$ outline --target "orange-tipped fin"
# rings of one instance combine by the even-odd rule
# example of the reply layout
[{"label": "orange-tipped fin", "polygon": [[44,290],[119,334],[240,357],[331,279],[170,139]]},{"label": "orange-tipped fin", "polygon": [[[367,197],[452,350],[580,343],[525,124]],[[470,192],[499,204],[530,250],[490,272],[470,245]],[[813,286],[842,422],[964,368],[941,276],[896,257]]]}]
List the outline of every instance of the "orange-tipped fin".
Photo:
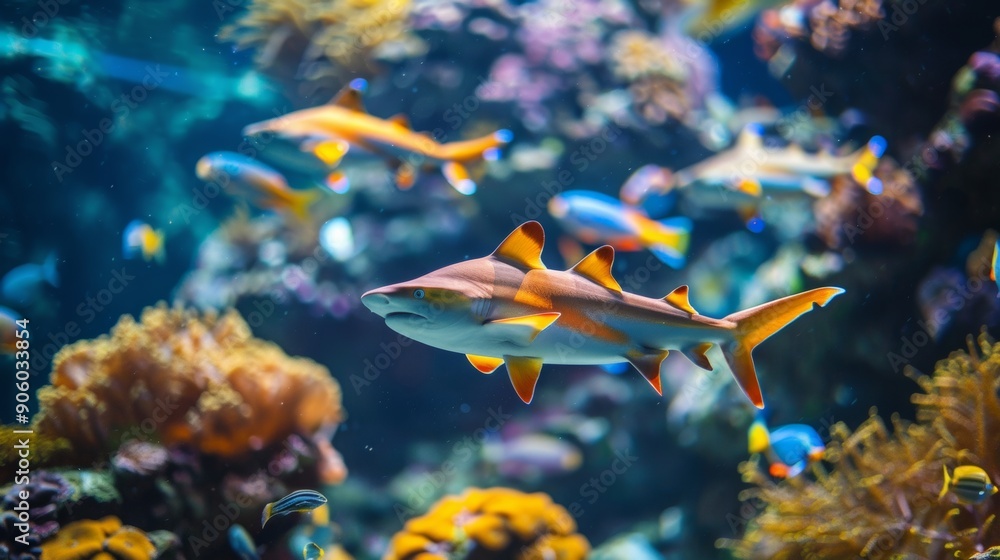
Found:
[{"label": "orange-tipped fin", "polygon": [[544,244],[544,231],[541,225],[535,221],[530,221],[523,224],[513,231],[498,247],[491,256],[512,265],[526,270],[546,268],[541,259],[541,255]]},{"label": "orange-tipped fin", "polygon": [[317,143],[313,148],[313,154],[327,165],[331,167],[336,166],[348,152],[350,147],[349,143],[343,140],[330,140]]},{"label": "orange-tipped fin", "polygon": [[331,99],[330,104],[366,114],[367,112],[363,104],[362,94],[367,87],[367,82],[362,79],[355,79],[343,88]]},{"label": "orange-tipped fin", "polygon": [[614,249],[608,244],[597,249],[579,261],[570,271],[596,283],[603,287],[620,294],[622,293],[622,289],[620,285],[612,275],[612,268],[614,260]]},{"label": "orange-tipped fin", "polygon": [[526,345],[534,341],[538,334],[547,328],[562,315],[557,312],[546,312],[544,313],[489,321],[487,325],[496,327],[497,326],[503,327],[509,334],[508,339],[519,344]]},{"label": "orange-tipped fin", "polygon": [[662,386],[660,372],[662,362],[670,352],[666,350],[662,350],[644,354],[640,353],[631,354],[625,357],[650,384],[657,393],[662,396]]},{"label": "orange-tipped fin", "polygon": [[690,304],[689,297],[689,287],[686,285],[682,285],[671,292],[662,299],[672,306],[693,315],[697,315],[698,313],[694,307]]},{"label": "orange-tipped fin", "polygon": [[492,357],[468,354],[466,357],[475,368],[482,373],[489,374],[496,370],[501,365],[504,363],[503,359]]},{"label": "orange-tipped fin", "polygon": [[713,369],[707,355],[707,351],[712,347],[712,343],[702,343],[682,349],[683,355],[689,359],[692,363],[705,370],[710,371]]},{"label": "orange-tipped fin", "polygon": [[542,365],[542,360],[538,358],[524,357],[517,357],[505,355],[504,360],[512,383],[518,395],[525,404],[530,404],[533,398],[533,394],[535,389]]},{"label": "orange-tipped fin", "polygon": [[390,123],[391,122],[404,128],[409,130],[412,129],[409,118],[403,113],[398,114],[394,115],[388,119]]}]

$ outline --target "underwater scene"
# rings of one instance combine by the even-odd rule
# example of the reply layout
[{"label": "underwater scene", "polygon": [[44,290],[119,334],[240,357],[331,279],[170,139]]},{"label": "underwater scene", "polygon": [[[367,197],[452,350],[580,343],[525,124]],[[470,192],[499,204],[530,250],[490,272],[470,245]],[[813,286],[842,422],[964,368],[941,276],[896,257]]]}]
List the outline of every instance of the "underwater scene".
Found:
[{"label": "underwater scene", "polygon": [[0,28],[0,376],[0,560],[349,560],[997,559],[1000,551],[1000,3],[986,0],[5,0]]}]

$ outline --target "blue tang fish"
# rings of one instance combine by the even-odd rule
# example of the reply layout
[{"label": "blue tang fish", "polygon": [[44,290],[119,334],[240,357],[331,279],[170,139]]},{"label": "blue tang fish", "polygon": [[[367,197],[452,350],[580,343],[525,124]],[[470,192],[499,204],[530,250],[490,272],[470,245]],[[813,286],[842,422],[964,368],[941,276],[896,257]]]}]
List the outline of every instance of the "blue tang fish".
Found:
[{"label": "blue tang fish", "polygon": [[770,431],[759,414],[748,431],[749,451],[753,453],[765,453],[770,463],[769,473],[776,478],[792,478],[803,472],[808,465],[821,459],[825,451],[825,447],[819,435],[812,427],[802,424],[789,424]]}]

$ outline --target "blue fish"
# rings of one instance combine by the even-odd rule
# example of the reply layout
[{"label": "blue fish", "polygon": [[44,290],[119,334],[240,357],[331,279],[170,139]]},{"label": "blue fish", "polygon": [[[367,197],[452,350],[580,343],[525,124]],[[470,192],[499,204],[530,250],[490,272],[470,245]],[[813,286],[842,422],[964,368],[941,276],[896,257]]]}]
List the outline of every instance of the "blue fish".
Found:
[{"label": "blue fish", "polygon": [[228,536],[229,544],[240,560],[259,560],[259,556],[256,551],[256,546],[252,538],[243,526],[236,524],[231,526],[228,532]]},{"label": "blue fish", "polygon": [[549,212],[568,230],[586,244],[609,244],[622,251],[636,251],[644,248],[649,250],[659,259],[674,268],[683,268],[689,243],[692,222],[687,218],[679,217],[658,221],[652,220],[643,212],[606,195],[590,191],[567,191],[552,198],[548,206]]},{"label": "blue fish", "polygon": [[268,520],[276,516],[297,512],[303,513],[311,511],[327,503],[327,498],[320,493],[313,490],[297,490],[275,502],[266,504],[263,510],[262,517],[262,528]]},{"label": "blue fish", "polygon": [[53,287],[58,287],[57,258],[53,253],[42,264],[30,263],[19,266],[9,271],[0,281],[0,293],[7,302],[23,306],[29,306],[43,294],[44,285],[47,284]]},{"label": "blue fish", "polygon": [[790,478],[798,475],[805,470],[808,465],[821,459],[825,451],[825,447],[819,435],[812,427],[802,424],[791,424],[780,427],[772,431],[768,429],[762,417],[759,414],[749,429],[749,452],[754,453],[763,453],[769,458],[771,475],[777,478]]}]

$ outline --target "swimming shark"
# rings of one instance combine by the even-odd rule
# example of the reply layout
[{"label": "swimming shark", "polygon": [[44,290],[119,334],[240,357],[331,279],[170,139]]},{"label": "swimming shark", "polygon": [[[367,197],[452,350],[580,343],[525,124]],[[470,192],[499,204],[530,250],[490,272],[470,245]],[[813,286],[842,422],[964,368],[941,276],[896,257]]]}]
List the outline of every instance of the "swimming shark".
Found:
[{"label": "swimming shark", "polygon": [[531,220],[516,228],[491,255],[447,266],[415,279],[368,291],[360,299],[367,308],[385,319],[386,326],[409,338],[445,350],[464,354],[479,372],[491,373],[504,363],[516,392],[523,401],[530,404],[543,363],[593,365],[630,362],[661,395],[660,365],[671,350],[678,350],[702,369],[713,369],[705,352],[718,344],[740,388],[755,406],[763,409],[764,403],[751,354],[754,347],[817,305],[823,306],[845,290],[837,287],[824,287],[785,297],[718,319],[701,316],[689,302],[687,285],[679,287],[660,300],[625,292],[611,274],[615,251],[609,244],[598,248],[567,271],[548,270],[541,261],[545,232],[540,224]]}]

